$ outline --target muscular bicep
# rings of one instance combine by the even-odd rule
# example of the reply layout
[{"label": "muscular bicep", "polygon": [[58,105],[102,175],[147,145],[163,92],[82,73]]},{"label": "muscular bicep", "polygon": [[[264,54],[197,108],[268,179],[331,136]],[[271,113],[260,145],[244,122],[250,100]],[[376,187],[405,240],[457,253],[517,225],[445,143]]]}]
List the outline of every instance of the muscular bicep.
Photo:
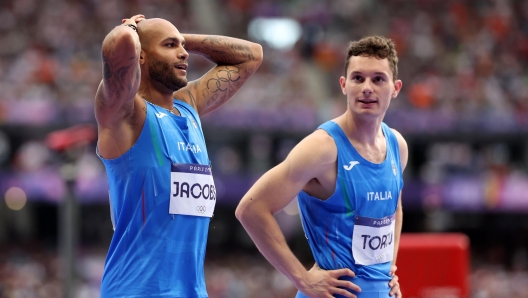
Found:
[{"label": "muscular bicep", "polygon": [[102,50],[103,70],[103,78],[98,89],[96,96],[96,116],[99,123],[104,125],[105,122],[120,119],[132,111],[133,101],[138,89],[140,80],[139,55],[139,43],[136,36],[133,36],[134,32],[127,32],[128,28],[124,28],[115,29],[107,36],[103,42]]},{"label": "muscular bicep", "polygon": [[330,137],[317,132],[306,138],[297,145],[283,162],[263,175],[248,192],[242,200],[241,205],[254,205],[257,210],[274,213],[281,210],[294,199],[297,194],[306,186],[309,181],[320,176],[327,171],[333,168],[337,154],[337,150]]},{"label": "muscular bicep", "polygon": [[259,205],[258,210],[275,213],[281,210],[289,204],[302,189],[307,182],[299,173],[291,173],[290,166],[286,163],[281,163],[262,176],[254,185],[243,198],[249,204]]}]

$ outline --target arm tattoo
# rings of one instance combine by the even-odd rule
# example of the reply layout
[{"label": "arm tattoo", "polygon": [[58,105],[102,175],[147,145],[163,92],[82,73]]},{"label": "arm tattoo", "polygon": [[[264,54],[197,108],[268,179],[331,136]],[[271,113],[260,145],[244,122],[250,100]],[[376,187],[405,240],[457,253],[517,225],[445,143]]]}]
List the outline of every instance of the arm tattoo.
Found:
[{"label": "arm tattoo", "polygon": [[206,44],[208,41],[211,46],[217,46],[221,44],[220,41],[221,38],[220,37],[210,36],[211,37],[206,37],[202,42],[202,44]]},{"label": "arm tattoo", "polygon": [[[233,96],[254,72],[258,67],[261,61],[260,53],[251,46],[252,44],[246,41],[222,36],[203,36],[198,39],[192,41],[189,45],[189,50],[202,56],[218,65],[208,73],[204,80],[199,83],[200,90],[195,90],[194,95],[198,95],[198,99],[201,110],[207,112],[218,107],[226,102]],[[190,100],[195,100],[192,96]]]},{"label": "arm tattoo", "polygon": [[218,91],[222,92],[227,91],[232,81],[233,82],[237,82],[240,78],[240,73],[239,75],[240,69],[235,66],[224,66],[224,68],[219,70],[216,75],[216,78],[212,78],[208,80],[207,85],[208,90],[214,93]]},{"label": "arm tattoo", "polygon": [[216,73],[216,77],[212,78],[207,81],[207,88],[203,91],[203,95],[205,96],[211,93],[216,93],[208,100],[207,105],[208,106],[215,104],[219,101],[224,101],[230,98],[238,89],[242,85],[243,81],[241,79],[240,68],[235,66],[224,66]]},{"label": "arm tattoo", "polygon": [[[117,103],[118,99],[122,98],[126,96],[130,96],[134,92],[133,87],[140,79],[140,71],[138,67],[132,77],[132,82],[127,82],[127,76],[131,68],[134,67],[134,63],[129,63],[116,69],[111,60],[103,54],[103,76],[105,87],[107,94],[106,99],[107,97],[106,104],[111,108]],[[133,57],[129,60],[134,61],[136,57]]]},{"label": "arm tattoo", "polygon": [[224,37],[212,36],[208,36],[201,41],[202,47],[197,47],[195,50],[204,54],[208,54],[211,58],[214,61],[218,64],[222,64],[233,65],[242,63],[246,61],[254,61],[255,59],[253,54],[251,50],[248,45],[240,42],[230,40]]}]

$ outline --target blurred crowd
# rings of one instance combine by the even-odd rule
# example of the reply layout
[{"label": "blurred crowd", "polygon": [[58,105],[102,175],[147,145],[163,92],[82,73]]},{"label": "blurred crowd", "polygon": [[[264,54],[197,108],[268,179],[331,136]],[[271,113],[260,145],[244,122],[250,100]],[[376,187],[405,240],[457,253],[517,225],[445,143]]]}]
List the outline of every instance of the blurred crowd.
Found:
[{"label": "blurred crowd", "polygon": [[[262,40],[265,58],[259,70],[224,107],[204,117],[203,121],[219,194],[219,204],[235,204],[256,178],[285,157],[297,141],[324,121],[343,113],[347,104],[337,82],[344,72],[344,61],[349,41],[368,35],[386,35],[395,41],[399,56],[399,77],[403,82],[403,91],[392,102],[384,121],[407,137],[411,152],[405,175],[404,207],[425,210],[432,219],[424,230],[443,231],[457,228],[445,210],[459,210],[507,212],[528,210],[528,143],[521,138],[528,133],[528,0],[336,0],[332,1],[300,0],[0,0],[0,192],[10,209],[23,208],[26,201],[60,202],[69,192],[63,176],[73,166],[78,174],[72,192],[82,203],[107,202],[107,187],[104,168],[95,155],[93,145],[72,153],[59,155],[48,148],[40,129],[94,122],[93,97],[102,77],[101,44],[106,34],[124,18],[141,13],[148,18],[159,17],[173,22],[182,33],[199,33],[227,35],[251,40],[247,25],[256,18],[292,18],[302,27],[302,35],[292,48],[277,49]],[[59,297],[62,290],[60,263],[56,250],[12,247],[0,249],[0,297]],[[292,297],[295,290],[287,280],[260,258],[239,257],[206,261],[206,276],[210,297]],[[519,266],[498,262],[492,264],[484,259],[474,263],[471,274],[472,297],[528,297],[528,263],[526,247],[515,259]],[[79,252],[77,298],[97,297],[105,251]],[[7,243],[6,226],[31,222],[23,210],[15,216],[0,207],[0,243]],[[211,67],[211,63],[201,57],[190,55],[188,74],[190,80],[198,78]],[[477,137],[492,133],[501,139],[482,139]],[[455,140],[435,138],[443,135],[453,136]]]},{"label": "blurred crowd", "polygon": [[[293,297],[296,291],[292,284],[282,275],[261,258],[233,256],[229,259],[207,262],[205,270],[208,293],[210,298],[232,298],[241,297],[264,298],[286,298]],[[60,259],[57,254],[47,250],[41,251],[16,248],[2,254],[0,261],[0,297],[7,298],[43,298],[62,297],[63,289]],[[70,298],[95,298],[100,297],[99,290],[104,264],[104,254],[91,251],[82,253],[76,266],[75,291],[75,296]]]},{"label": "blurred crowd", "polygon": [[[285,130],[312,130],[321,120],[342,113],[345,102],[338,86],[338,78],[342,75],[346,48],[349,41],[373,34],[389,36],[396,42],[400,60],[400,77],[404,84],[403,92],[394,100],[386,119],[393,126],[404,132],[434,133],[440,131],[526,131],[528,126],[528,2],[511,0],[419,1],[390,0],[386,1],[356,1],[338,0],[327,3],[313,0],[278,1],[274,0],[203,0],[199,1],[135,0],[131,1],[113,0],[7,0],[0,4],[0,74],[0,123],[41,125],[57,123],[66,124],[93,121],[93,96],[101,78],[100,46],[104,36],[124,18],[139,13],[172,21],[182,32],[224,34],[248,39],[248,22],[257,17],[290,17],[301,25],[303,34],[292,49],[275,49],[264,43],[265,59],[258,72],[227,106],[205,119],[212,124],[232,127]],[[190,62],[189,78],[196,78],[211,66],[195,56]]]},{"label": "blurred crowd", "polygon": [[[214,298],[240,298],[244,297],[259,298],[290,298],[295,296],[296,290],[292,283],[260,257],[245,255],[238,255],[221,260],[207,260],[205,267],[206,281],[209,297]],[[23,249],[19,248],[1,255],[0,264],[0,297],[9,298],[43,298],[60,297],[63,290],[61,280],[60,259],[51,251],[40,251]],[[528,273],[525,268],[516,268],[516,270],[507,270],[502,266],[477,265],[473,268],[469,277],[470,281],[471,295],[467,298],[490,298],[495,297],[528,298]],[[75,287],[75,296],[70,298],[100,298],[99,287],[104,264],[104,254],[93,252],[83,252],[79,259]]]}]

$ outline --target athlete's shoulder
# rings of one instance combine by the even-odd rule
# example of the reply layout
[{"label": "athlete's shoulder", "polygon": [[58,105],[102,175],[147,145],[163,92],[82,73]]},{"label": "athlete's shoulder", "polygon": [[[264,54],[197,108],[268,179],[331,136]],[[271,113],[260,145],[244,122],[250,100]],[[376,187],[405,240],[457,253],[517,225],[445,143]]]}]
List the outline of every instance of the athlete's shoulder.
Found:
[{"label": "athlete's shoulder", "polygon": [[298,144],[298,148],[306,158],[309,158],[313,161],[320,164],[324,164],[336,161],[337,155],[337,147],[333,138],[325,130],[321,129],[317,129],[306,137]]},{"label": "athlete's shoulder", "polygon": [[391,130],[394,134],[397,140],[399,149],[401,163],[402,165],[402,169],[405,169],[408,159],[408,145],[406,141],[400,132],[393,128],[391,128]]},{"label": "athlete's shoulder", "polygon": [[335,146],[335,142],[333,138],[326,130],[319,128],[306,137],[308,140],[308,137],[311,141],[328,143],[330,144],[334,144]]},{"label": "athlete's shoulder", "polygon": [[398,144],[400,148],[400,150],[403,149],[407,149],[407,143],[402,134],[395,129],[394,128],[390,128],[391,132],[392,131],[396,138],[398,142]]},{"label": "athlete's shoulder", "polygon": [[332,137],[328,135],[325,131],[317,130],[307,136],[296,145],[281,164],[277,168],[283,169],[286,177],[295,177],[294,180],[301,180],[306,183],[332,167],[335,167],[335,163],[337,159],[337,149]]}]

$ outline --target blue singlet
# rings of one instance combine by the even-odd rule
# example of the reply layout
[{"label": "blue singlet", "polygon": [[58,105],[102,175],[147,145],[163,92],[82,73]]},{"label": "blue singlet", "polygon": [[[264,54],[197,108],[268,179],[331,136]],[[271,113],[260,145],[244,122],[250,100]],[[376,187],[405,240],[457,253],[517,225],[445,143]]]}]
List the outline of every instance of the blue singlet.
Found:
[{"label": "blue singlet", "polygon": [[[298,196],[299,205],[303,226],[316,263],[323,269],[328,270],[348,268],[355,272],[356,278],[348,280],[359,285],[363,291],[358,297],[371,297],[369,292],[376,297],[388,297],[389,290],[388,283],[391,278],[389,274],[393,253],[394,218],[403,181],[398,142],[394,134],[386,124],[382,123],[382,130],[387,142],[386,159],[380,164],[372,163],[361,156],[352,145],[342,129],[334,121],[328,121],[319,127],[327,132],[335,141],[338,153],[337,162],[337,179],[334,194],[325,201],[312,197],[303,191]],[[297,297],[305,297],[301,292]]]},{"label": "blue singlet", "polygon": [[[202,194],[209,200],[216,200],[214,185],[193,185],[192,190],[182,182],[180,189],[173,190],[175,173],[191,179],[199,174],[205,174],[208,169],[210,180],[210,163],[198,114],[191,106],[176,99],[173,104],[181,112],[181,118],[158,106],[146,102],[147,111],[146,119],[141,133],[137,141],[126,153],[115,159],[105,159],[100,156],[106,168],[109,184],[110,207],[114,233],[106,259],[101,287],[101,297],[142,297],[207,297],[203,267],[210,216],[204,216],[205,204],[193,207],[197,215],[168,212],[172,200],[178,190],[182,200],[189,198],[190,202],[199,202]],[[202,172],[190,171],[184,167],[198,168]],[[192,207],[186,207],[187,213]]]}]

